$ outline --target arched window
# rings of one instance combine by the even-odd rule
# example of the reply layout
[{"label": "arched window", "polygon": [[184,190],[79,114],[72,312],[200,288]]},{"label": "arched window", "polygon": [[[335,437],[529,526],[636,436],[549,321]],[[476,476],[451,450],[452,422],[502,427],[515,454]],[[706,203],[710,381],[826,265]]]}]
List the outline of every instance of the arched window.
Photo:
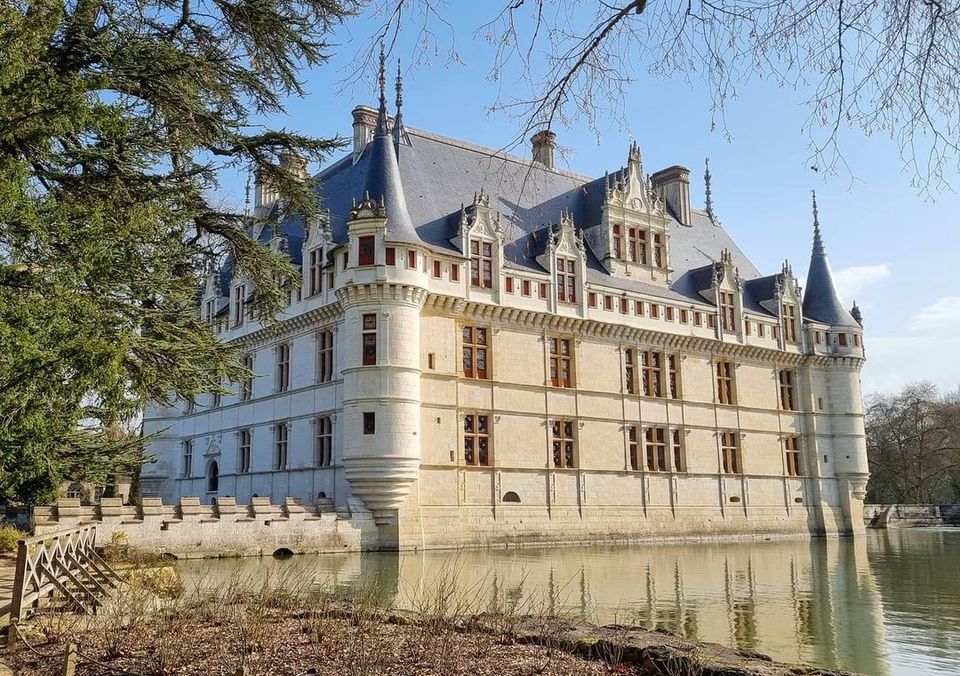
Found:
[{"label": "arched window", "polygon": [[517,493],[513,491],[509,491],[502,496],[502,502],[509,503],[520,503],[521,499]]},{"label": "arched window", "polygon": [[207,492],[218,492],[219,474],[218,463],[215,461],[211,461],[208,466],[207,475]]}]

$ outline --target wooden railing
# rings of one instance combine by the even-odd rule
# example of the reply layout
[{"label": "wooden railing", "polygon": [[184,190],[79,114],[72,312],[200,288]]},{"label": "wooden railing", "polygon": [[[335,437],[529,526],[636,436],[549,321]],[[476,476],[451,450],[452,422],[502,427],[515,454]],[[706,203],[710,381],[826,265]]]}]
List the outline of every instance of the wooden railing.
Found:
[{"label": "wooden railing", "polygon": [[10,615],[11,625],[26,619],[45,605],[61,602],[82,613],[94,612],[120,581],[119,576],[95,551],[97,525],[85,525],[70,529],[22,539],[19,543]]}]

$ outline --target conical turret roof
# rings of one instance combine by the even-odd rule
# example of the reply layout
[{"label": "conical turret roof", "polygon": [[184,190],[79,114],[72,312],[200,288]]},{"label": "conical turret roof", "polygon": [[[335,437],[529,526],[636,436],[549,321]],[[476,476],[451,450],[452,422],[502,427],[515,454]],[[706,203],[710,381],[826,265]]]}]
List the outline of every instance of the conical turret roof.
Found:
[{"label": "conical turret roof", "polygon": [[385,58],[381,50],[380,79],[380,101],[377,124],[374,137],[365,150],[369,155],[366,182],[364,192],[376,203],[383,203],[387,216],[386,237],[388,241],[415,243],[422,242],[416,231],[408,210],[402,184],[396,149],[388,129],[385,88]]},{"label": "conical turret roof", "polygon": [[835,326],[859,327],[858,323],[844,306],[836,287],[821,235],[815,193],[813,197],[814,231],[813,249],[803,297],[803,313],[805,317]]}]

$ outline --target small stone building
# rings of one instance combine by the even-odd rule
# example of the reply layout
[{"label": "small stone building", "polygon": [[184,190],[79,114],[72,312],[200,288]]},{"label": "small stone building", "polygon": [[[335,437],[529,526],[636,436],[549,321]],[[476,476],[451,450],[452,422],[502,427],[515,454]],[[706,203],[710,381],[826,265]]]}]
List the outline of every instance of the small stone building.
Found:
[{"label": "small stone building", "polygon": [[[862,501],[868,475],[859,374],[864,358],[860,315],[842,305],[831,276],[814,202],[812,254],[804,291],[787,263],[775,274],[761,275],[715,217],[708,188],[705,209],[693,208],[687,168],[674,166],[648,175],[636,144],[602,177],[583,176],[555,166],[553,132],[536,133],[529,158],[521,158],[405,126],[399,109],[389,117],[382,87],[379,110],[360,106],[353,110],[354,149],[317,175],[327,215],[310,223],[291,221],[259,233],[261,240],[287,253],[302,272],[302,283],[277,325],[263,326],[250,315],[248,301],[257,290],[229,263],[209,277],[199,310],[222,339],[240,345],[256,378],[236,385],[235,395],[210,395],[192,404],[148,409],[143,431],[159,435],[148,450],[159,460],[142,468],[142,492],[173,502],[183,497],[283,500],[288,497],[334,506],[340,517],[377,525],[374,547],[397,548],[767,534],[846,533],[863,530]],[[255,208],[268,214],[279,198],[269,185],[258,181]]]}]

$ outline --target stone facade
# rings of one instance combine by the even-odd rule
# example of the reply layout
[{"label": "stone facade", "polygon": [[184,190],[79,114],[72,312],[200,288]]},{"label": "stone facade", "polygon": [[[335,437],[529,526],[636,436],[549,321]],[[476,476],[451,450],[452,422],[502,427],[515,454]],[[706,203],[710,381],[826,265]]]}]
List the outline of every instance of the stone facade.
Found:
[{"label": "stone facade", "polygon": [[[248,391],[148,410],[143,423],[158,461],[143,468],[143,489],[170,502],[198,494],[203,499],[330,501],[362,533],[373,521],[377,537],[357,540],[365,547],[409,549],[504,544],[769,534],[852,533],[863,531],[862,502],[867,473],[859,374],[863,359],[862,329],[839,304],[817,227],[811,272],[818,298],[804,297],[789,265],[777,274],[761,278],[732,244],[712,214],[690,208],[689,172],[680,166],[646,177],[637,146],[630,146],[627,165],[614,176],[583,184],[597,195],[597,211],[577,211],[592,223],[577,223],[566,206],[551,225],[516,238],[483,190],[444,220],[448,233],[429,239],[426,210],[428,187],[404,188],[432,146],[440,153],[454,142],[411,130],[389,136],[383,101],[374,134],[364,131],[370,108],[355,116],[355,152],[318,177],[340,197],[354,165],[366,173],[342,225],[332,216],[301,227],[295,259],[303,268],[303,286],[278,324],[263,326],[245,312],[246,283],[238,276],[211,275],[202,306],[222,338],[241,345],[257,375]],[[583,181],[533,161],[522,165],[555,181]]]}]

